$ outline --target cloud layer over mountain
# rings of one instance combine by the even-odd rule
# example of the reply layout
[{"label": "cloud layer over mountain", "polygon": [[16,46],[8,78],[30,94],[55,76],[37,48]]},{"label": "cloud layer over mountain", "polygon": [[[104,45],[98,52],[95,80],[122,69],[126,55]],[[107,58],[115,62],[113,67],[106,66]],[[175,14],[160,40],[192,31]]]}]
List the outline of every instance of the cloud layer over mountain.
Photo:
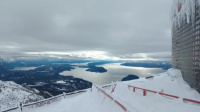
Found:
[{"label": "cloud layer over mountain", "polygon": [[68,57],[89,58],[95,55],[94,58],[107,59],[152,59],[156,57],[165,59],[171,57],[171,24],[169,16],[172,0],[125,0],[127,1],[119,0],[0,0],[0,35],[1,39],[0,44],[0,51],[1,55],[12,56],[29,56],[34,54],[35,56],[44,55],[63,57]]}]

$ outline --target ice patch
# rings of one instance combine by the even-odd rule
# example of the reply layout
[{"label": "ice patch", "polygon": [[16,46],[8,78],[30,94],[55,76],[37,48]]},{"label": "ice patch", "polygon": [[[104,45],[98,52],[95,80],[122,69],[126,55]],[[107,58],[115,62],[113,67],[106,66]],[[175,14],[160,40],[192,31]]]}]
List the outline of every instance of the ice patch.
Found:
[{"label": "ice patch", "polygon": [[[173,2],[171,10],[171,16],[172,22],[175,26],[176,28],[177,26],[180,27],[180,24],[184,21],[186,20],[188,24],[189,23],[191,22],[194,23],[195,19],[195,8],[196,0],[173,0]],[[200,2],[199,3],[200,0],[198,0],[199,4]]]}]

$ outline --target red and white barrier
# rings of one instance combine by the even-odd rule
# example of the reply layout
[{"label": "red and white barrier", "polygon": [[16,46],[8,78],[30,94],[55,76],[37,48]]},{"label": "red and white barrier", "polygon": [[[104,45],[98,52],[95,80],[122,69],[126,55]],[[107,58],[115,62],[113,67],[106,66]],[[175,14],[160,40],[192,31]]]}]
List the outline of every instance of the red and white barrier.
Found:
[{"label": "red and white barrier", "polygon": [[[129,85],[127,86],[133,88],[133,92],[135,92],[137,88],[138,89],[143,90],[143,96],[146,96],[146,92],[157,93],[161,95],[168,96],[168,97],[177,98],[177,99],[181,97],[177,96],[164,93],[151,90],[146,89],[133,86]],[[200,101],[198,101],[186,98],[183,98],[183,101],[186,101],[194,103],[200,104]]]},{"label": "red and white barrier", "polygon": [[[97,86],[95,84],[94,86],[99,90],[97,91],[101,91],[103,93],[112,100],[119,106],[126,112],[127,112],[127,108],[118,101],[116,100],[111,96],[103,90]],[[114,93],[114,90],[113,91]]]}]

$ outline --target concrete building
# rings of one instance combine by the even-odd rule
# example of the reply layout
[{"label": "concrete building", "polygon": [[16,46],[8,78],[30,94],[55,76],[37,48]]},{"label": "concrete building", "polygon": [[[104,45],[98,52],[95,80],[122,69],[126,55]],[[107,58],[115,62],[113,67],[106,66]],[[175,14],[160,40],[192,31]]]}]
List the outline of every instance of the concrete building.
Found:
[{"label": "concrete building", "polygon": [[172,64],[173,68],[175,68],[180,69],[183,75],[184,80],[192,87],[196,89],[196,90],[200,92],[200,6],[199,2],[200,0],[174,0],[173,4],[172,5],[172,13],[171,18],[172,16]]}]

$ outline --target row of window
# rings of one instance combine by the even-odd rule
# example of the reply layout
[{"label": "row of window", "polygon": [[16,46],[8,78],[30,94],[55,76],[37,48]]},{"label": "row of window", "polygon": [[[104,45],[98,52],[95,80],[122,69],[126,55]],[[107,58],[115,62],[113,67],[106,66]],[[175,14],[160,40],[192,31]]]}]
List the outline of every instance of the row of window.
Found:
[{"label": "row of window", "polygon": [[172,53],[175,54],[179,54],[190,53],[192,56],[193,49],[192,51],[192,47],[184,49],[180,48],[177,48],[172,50]]},{"label": "row of window", "polygon": [[[172,55],[173,57],[182,58],[191,58],[191,61],[194,56],[195,58],[195,56],[193,52],[184,52],[180,53],[182,52],[176,52],[178,53],[173,53]],[[198,56],[200,55],[195,55]]]},{"label": "row of window", "polygon": [[179,27],[176,29],[174,29],[172,30],[174,35],[178,34],[182,32],[185,32],[191,29],[192,29],[192,25],[187,23],[186,21],[185,24],[181,25],[181,27]]},{"label": "row of window", "polygon": [[200,61],[200,57],[196,56],[192,58],[194,59],[192,60],[196,61]]},{"label": "row of window", "polygon": [[178,36],[175,38],[172,37],[172,41],[173,43],[176,42],[180,42],[189,41],[193,38],[190,37],[193,37],[193,34],[191,33],[187,35]]},{"label": "row of window", "polygon": [[195,35],[199,35],[200,34],[200,30],[196,30]]},{"label": "row of window", "polygon": [[194,62],[193,61],[193,65],[197,67],[200,66],[200,62],[198,61]]},{"label": "row of window", "polygon": [[196,19],[196,25],[200,23],[200,22],[199,18],[197,21]]},{"label": "row of window", "polygon": [[195,46],[193,44],[193,40],[190,38],[184,41],[174,42],[173,41],[172,45],[174,48],[179,47],[185,49],[185,48],[189,48]]},{"label": "row of window", "polygon": [[200,28],[199,24],[197,25],[196,26],[196,30],[198,30]]},{"label": "row of window", "polygon": [[200,52],[193,52],[193,56],[196,56],[194,57],[199,56],[200,56]]},{"label": "row of window", "polygon": [[195,40],[199,40],[200,39],[200,35],[196,35],[195,38]]},{"label": "row of window", "polygon": [[193,48],[195,48],[191,46],[181,47],[174,47],[173,45],[172,50],[174,52],[180,53],[183,52],[190,53],[194,51]]},{"label": "row of window", "polygon": [[173,35],[171,35],[175,38],[182,38],[186,37],[187,39],[187,36],[191,36],[189,35],[193,36],[193,30],[192,26],[189,26],[183,30],[178,32],[177,34]]},{"label": "row of window", "polygon": [[193,42],[193,46],[199,45],[200,43],[199,39],[198,41]]},{"label": "row of window", "polygon": [[193,51],[199,51],[200,50],[200,46],[194,46],[193,49]]},{"label": "row of window", "polygon": [[196,14],[199,14],[200,12],[199,8],[197,6],[196,10]]},{"label": "row of window", "polygon": [[200,69],[200,66],[195,66],[195,69]]},{"label": "row of window", "polygon": [[200,62],[194,62],[195,67],[196,66],[200,66]]}]

